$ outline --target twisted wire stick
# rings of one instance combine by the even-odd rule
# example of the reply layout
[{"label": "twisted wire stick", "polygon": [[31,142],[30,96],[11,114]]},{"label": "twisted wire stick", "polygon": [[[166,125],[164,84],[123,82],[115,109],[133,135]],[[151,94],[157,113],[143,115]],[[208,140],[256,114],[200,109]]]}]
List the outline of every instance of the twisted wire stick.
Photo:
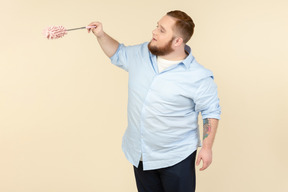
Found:
[{"label": "twisted wire stick", "polygon": [[70,31],[75,30],[88,28],[86,27],[80,27],[78,28],[66,29],[66,31]]}]

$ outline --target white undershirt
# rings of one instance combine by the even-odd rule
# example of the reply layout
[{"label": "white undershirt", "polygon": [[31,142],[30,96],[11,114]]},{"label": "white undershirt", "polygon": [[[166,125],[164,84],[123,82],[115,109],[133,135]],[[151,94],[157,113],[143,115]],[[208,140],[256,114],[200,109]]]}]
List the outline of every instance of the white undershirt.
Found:
[{"label": "white undershirt", "polygon": [[163,71],[167,68],[171,66],[179,63],[183,61],[184,60],[175,61],[167,60],[160,57],[157,57],[157,61],[159,73]]}]

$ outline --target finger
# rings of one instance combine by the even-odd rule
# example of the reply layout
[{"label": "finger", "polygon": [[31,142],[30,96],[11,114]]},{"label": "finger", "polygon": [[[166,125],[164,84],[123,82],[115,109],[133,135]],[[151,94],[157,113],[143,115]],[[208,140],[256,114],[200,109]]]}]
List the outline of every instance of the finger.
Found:
[{"label": "finger", "polygon": [[201,157],[200,155],[197,157],[196,166],[199,166],[201,159]]},{"label": "finger", "polygon": [[201,168],[200,167],[200,171],[204,171],[208,166],[206,161],[205,163],[203,160],[203,164]]},{"label": "finger", "polygon": [[86,26],[86,28],[88,32],[89,34],[93,28],[96,28],[96,26],[93,26],[90,25]]},{"label": "finger", "polygon": [[90,23],[89,26],[88,24],[86,28],[88,28],[86,29],[92,28],[97,26],[97,23],[95,22]]},{"label": "finger", "polygon": [[89,34],[91,31],[91,27],[90,29],[91,24],[90,22],[89,26],[88,24],[86,28],[88,32]]},{"label": "finger", "polygon": [[205,170],[206,169],[211,165],[212,161],[206,161],[204,162],[203,160],[203,165],[201,169],[201,171]]},{"label": "finger", "polygon": [[96,27],[100,25],[100,22],[91,22],[88,26],[94,27],[95,26]]},{"label": "finger", "polygon": [[93,25],[95,26],[89,26],[91,31],[94,33],[95,31],[96,33],[97,28],[96,30],[97,26]]}]

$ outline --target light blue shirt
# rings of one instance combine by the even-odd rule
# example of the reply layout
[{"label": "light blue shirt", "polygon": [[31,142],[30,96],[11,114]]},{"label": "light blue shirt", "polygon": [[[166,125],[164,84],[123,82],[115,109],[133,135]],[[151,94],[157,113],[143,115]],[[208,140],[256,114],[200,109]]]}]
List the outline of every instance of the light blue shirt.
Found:
[{"label": "light blue shirt", "polygon": [[123,137],[122,146],[123,151],[126,157],[133,165],[137,167],[142,156],[144,170],[149,170],[167,167],[174,165],[182,161],[197,149],[201,144],[198,127],[198,115],[200,111],[203,119],[212,118],[220,119],[220,113],[219,100],[217,94],[217,87],[213,80],[213,76],[212,72],[200,65],[191,54],[190,47],[186,45],[186,51],[190,54],[182,62],[169,67],[160,73],[158,71],[156,56],[151,54],[148,48],[148,42],[143,44],[132,46],[125,46],[121,43],[116,52],[111,58],[111,62],[117,66],[129,72],[128,101],[128,126]]}]

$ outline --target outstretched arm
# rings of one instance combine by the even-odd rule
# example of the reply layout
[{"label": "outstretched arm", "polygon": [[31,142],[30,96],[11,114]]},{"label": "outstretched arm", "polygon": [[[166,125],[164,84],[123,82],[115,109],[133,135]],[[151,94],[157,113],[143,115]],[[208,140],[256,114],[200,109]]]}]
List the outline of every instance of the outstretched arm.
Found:
[{"label": "outstretched arm", "polygon": [[216,133],[218,125],[218,119],[208,118],[203,120],[203,142],[202,147],[198,155],[196,163],[197,167],[199,165],[201,160],[202,160],[203,164],[201,169],[200,167],[200,171],[202,171],[209,167],[209,166],[212,162],[212,148]]},{"label": "outstretched arm", "polygon": [[92,30],[93,34],[97,37],[98,42],[100,46],[104,52],[109,58],[113,56],[116,52],[118,48],[119,44],[119,42],[114,39],[104,32],[102,24],[99,22],[93,22],[88,25],[89,26],[96,26],[93,28],[89,28],[88,31],[89,34]]}]

